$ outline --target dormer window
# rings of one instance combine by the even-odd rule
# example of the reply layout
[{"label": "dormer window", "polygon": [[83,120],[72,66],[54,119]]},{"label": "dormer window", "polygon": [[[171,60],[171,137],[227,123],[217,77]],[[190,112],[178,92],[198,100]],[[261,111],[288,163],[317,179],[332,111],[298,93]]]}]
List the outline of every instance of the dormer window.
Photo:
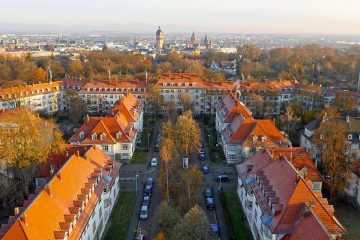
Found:
[{"label": "dormer window", "polygon": [[352,135],[350,133],[348,136],[348,140],[352,140]]},{"label": "dormer window", "polygon": [[80,132],[79,134],[79,138],[82,139],[85,137],[85,133],[84,132]]},{"label": "dormer window", "polygon": [[96,140],[97,139],[97,135],[98,134],[94,133],[91,135],[92,139],[92,140]]},{"label": "dormer window", "polygon": [[101,141],[102,140],[105,140],[106,138],[106,134],[104,133],[103,132],[100,136]]},{"label": "dormer window", "polygon": [[254,141],[252,142],[257,142],[258,138],[257,136],[253,136],[252,140]]},{"label": "dormer window", "polygon": [[121,138],[122,134],[121,132],[117,132],[116,134],[116,138],[119,139]]},{"label": "dormer window", "polygon": [[262,136],[261,138],[261,142],[266,142],[266,136]]}]

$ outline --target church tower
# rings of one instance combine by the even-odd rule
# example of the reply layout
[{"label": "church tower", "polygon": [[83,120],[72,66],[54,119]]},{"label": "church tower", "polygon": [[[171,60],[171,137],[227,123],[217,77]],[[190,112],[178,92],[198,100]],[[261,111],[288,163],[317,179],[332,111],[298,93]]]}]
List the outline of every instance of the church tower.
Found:
[{"label": "church tower", "polygon": [[196,39],[195,34],[193,31],[190,41],[190,45],[192,46],[196,43]]},{"label": "church tower", "polygon": [[156,33],[156,48],[161,49],[163,49],[164,40],[164,36],[162,31],[159,25],[157,32]]}]

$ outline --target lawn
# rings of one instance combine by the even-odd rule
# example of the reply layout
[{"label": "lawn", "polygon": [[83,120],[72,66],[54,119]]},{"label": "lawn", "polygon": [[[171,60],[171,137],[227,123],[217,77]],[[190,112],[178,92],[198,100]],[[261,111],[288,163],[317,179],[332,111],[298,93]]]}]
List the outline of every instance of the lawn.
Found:
[{"label": "lawn", "polygon": [[147,148],[148,146],[148,134],[150,134],[149,138],[150,142],[151,143],[153,132],[153,128],[143,128],[142,134],[141,137],[141,144],[140,142],[139,147],[143,148]]},{"label": "lawn", "polygon": [[224,192],[222,196],[222,204],[223,206],[225,219],[227,223],[230,239],[243,240],[252,239],[252,236],[249,229],[248,230],[247,221],[244,215],[239,201],[236,193],[234,192]]},{"label": "lawn", "polygon": [[356,210],[351,207],[343,206],[336,206],[335,209],[335,214],[338,219],[348,232],[344,237],[345,240],[356,240],[360,239],[360,214],[359,210]]},{"label": "lawn", "polygon": [[113,211],[109,221],[110,226],[105,235],[104,240],[127,239],[128,230],[131,219],[132,213],[136,200],[136,192],[120,192],[119,200]]},{"label": "lawn", "polygon": [[135,164],[145,164],[146,162],[147,157],[148,153],[147,151],[141,150],[136,150],[134,154],[131,162]]},{"label": "lawn", "polygon": [[[206,140],[208,147],[215,147],[215,146],[217,143],[217,136],[216,129],[214,128],[206,128],[205,131],[206,137],[205,135],[206,139]],[[209,138],[208,134],[209,136],[210,134],[210,139]],[[210,142],[208,141],[210,140]]]}]

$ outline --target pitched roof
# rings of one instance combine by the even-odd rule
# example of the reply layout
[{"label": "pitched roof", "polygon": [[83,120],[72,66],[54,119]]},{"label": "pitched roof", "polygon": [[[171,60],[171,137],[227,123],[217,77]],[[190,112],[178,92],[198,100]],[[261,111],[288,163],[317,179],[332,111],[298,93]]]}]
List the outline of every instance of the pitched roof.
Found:
[{"label": "pitched roof", "polygon": [[[134,137],[136,133],[136,129],[132,128],[132,123],[127,122],[126,118],[116,117],[91,117],[87,116],[83,124],[72,136],[69,140],[69,142],[78,142],[82,144],[115,144],[118,142],[130,142]],[[122,135],[117,139],[117,133]],[[101,139],[101,135],[105,136]],[[80,136],[84,133],[83,137]],[[93,135],[95,139],[93,141]]]},{"label": "pitched roof", "polygon": [[252,119],[252,114],[250,110],[241,102],[240,102],[238,98],[235,94],[231,93],[222,99],[221,99],[216,106],[217,113],[218,113],[219,120],[224,122],[229,123],[238,115],[239,115],[244,119]]},{"label": "pitched roof", "polygon": [[[29,200],[25,201],[24,206],[19,209],[19,213],[15,217],[11,217],[8,224],[4,224],[0,231],[0,235],[4,240],[11,239],[65,239],[79,239],[103,190],[105,183],[101,176],[111,176],[112,180],[111,187],[120,169],[120,163],[114,161],[98,148],[94,146],[88,149],[83,155],[77,154],[71,155],[64,164],[51,178],[44,188]],[[71,230],[72,232],[71,236],[68,235]],[[76,214],[80,214],[78,219]]]},{"label": "pitched roof", "polygon": [[[321,225],[325,226],[326,230],[333,234],[337,234],[341,235],[345,233],[345,229],[337,220],[334,215],[334,210],[333,206],[329,205],[327,199],[322,197],[321,193],[316,193],[312,191],[308,183],[309,179],[304,179],[294,167],[291,162],[286,159],[283,155],[277,159],[273,158],[269,150],[265,150],[257,153],[242,164],[237,165],[239,177],[245,182],[252,182],[252,187],[258,203],[259,203],[264,213],[273,217],[269,227],[273,233],[284,234],[291,234],[295,231],[297,222],[304,208],[304,204],[308,204]],[[245,179],[256,179],[256,181],[250,181]]]},{"label": "pitched roof", "polygon": [[261,137],[267,137],[263,143],[268,146],[274,146],[283,145],[288,143],[288,141],[285,137],[275,125],[274,121],[268,120],[246,119],[241,121],[235,117],[232,123],[227,127],[229,128],[224,130],[228,132],[228,142],[232,144],[245,144],[250,145],[253,141],[253,137],[258,137],[258,141],[261,141]]}]

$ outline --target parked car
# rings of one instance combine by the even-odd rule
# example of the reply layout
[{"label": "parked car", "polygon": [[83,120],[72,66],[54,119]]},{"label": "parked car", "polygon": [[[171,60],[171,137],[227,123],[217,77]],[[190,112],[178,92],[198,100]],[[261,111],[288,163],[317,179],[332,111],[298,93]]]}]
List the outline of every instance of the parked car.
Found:
[{"label": "parked car", "polygon": [[199,160],[201,161],[205,161],[206,158],[204,152],[203,154],[199,154]]},{"label": "parked car", "polygon": [[220,233],[219,228],[217,224],[210,224],[211,231],[213,236],[218,237],[220,237]]},{"label": "parked car", "polygon": [[160,151],[159,144],[155,144],[154,149],[153,147],[154,152],[159,152]]},{"label": "parked car", "polygon": [[154,167],[156,167],[158,162],[157,163],[157,159],[156,158],[152,158],[151,162],[151,166]]},{"label": "parked car", "polygon": [[140,215],[140,219],[144,220],[148,218],[148,206],[142,206],[141,208]]},{"label": "parked car", "polygon": [[143,204],[141,205],[145,206],[148,206],[149,208],[151,197],[149,196],[144,196],[143,200]]},{"label": "parked car", "polygon": [[229,176],[225,175],[219,175],[216,179],[217,182],[221,182],[219,181],[224,182],[229,182],[230,180]]},{"label": "parked car", "polygon": [[204,193],[204,195],[205,199],[209,198],[213,198],[213,193],[211,189],[209,188],[205,188]]},{"label": "parked car", "polygon": [[144,189],[144,195],[147,196],[151,196],[152,192],[152,187],[148,186],[147,185]]},{"label": "parked car", "polygon": [[212,210],[216,207],[215,206],[214,199],[210,197],[208,198],[206,198],[206,203],[207,209]]},{"label": "parked car", "polygon": [[153,187],[154,183],[154,182],[153,178],[147,178],[146,182],[146,186],[148,186]]},{"label": "parked car", "polygon": [[199,154],[204,154],[205,152],[203,148],[200,148],[199,150]]},{"label": "parked car", "polygon": [[209,172],[209,167],[207,166],[203,166],[201,169],[202,173],[204,174],[208,174]]}]

